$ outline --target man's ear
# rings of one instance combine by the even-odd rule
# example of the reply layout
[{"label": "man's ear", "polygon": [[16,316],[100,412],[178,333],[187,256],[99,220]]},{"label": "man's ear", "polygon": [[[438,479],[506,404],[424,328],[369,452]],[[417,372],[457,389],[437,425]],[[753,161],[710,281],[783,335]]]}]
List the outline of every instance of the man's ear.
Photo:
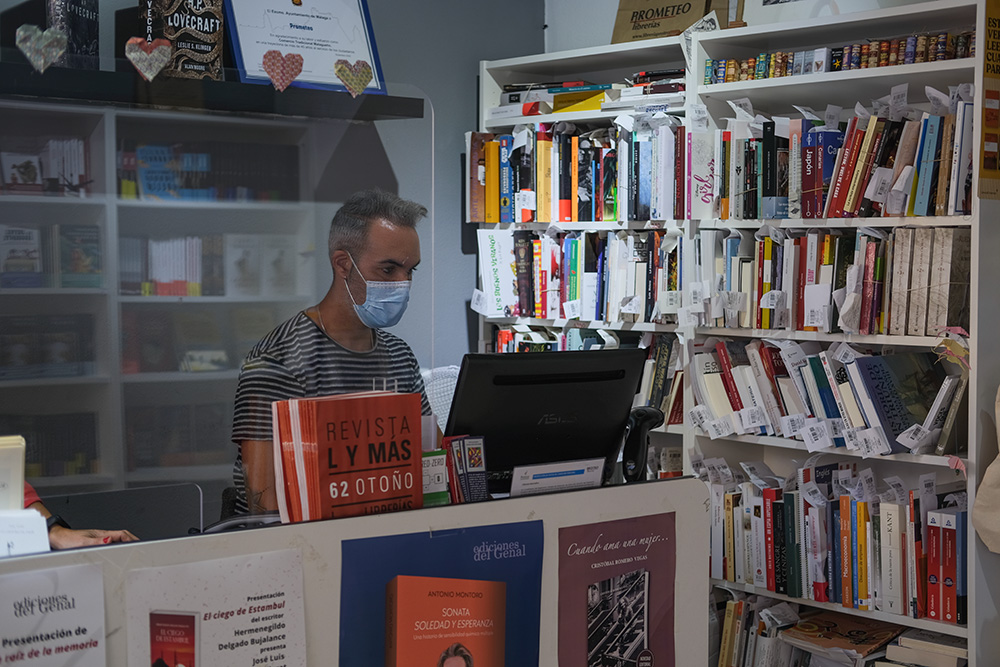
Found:
[{"label": "man's ear", "polygon": [[344,250],[336,250],[331,256],[331,263],[335,278],[342,281],[346,281],[353,267],[352,261],[348,252]]}]

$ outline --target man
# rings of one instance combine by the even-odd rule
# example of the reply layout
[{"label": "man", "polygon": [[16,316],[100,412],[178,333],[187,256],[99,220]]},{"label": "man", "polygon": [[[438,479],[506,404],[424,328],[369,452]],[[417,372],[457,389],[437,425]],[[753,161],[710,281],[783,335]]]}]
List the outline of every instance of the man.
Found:
[{"label": "man", "polygon": [[301,312],[272,331],[249,352],[242,367],[236,396],[233,437],[240,451],[233,474],[237,490],[236,512],[260,513],[277,509],[272,450],[271,402],[278,400],[349,393],[385,388],[403,393],[421,393],[423,414],[430,414],[418,363],[410,348],[399,338],[383,330],[397,323],[406,307],[413,272],[420,260],[419,239],[414,225],[428,212],[423,206],[377,189],[353,194],[333,218],[329,238],[329,256],[334,276],[330,289],[318,305]]}]

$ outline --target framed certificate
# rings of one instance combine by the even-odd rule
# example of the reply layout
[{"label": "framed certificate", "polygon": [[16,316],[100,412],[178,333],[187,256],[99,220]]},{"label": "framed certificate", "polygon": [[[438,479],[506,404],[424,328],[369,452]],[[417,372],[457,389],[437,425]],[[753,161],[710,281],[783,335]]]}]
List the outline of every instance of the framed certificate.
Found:
[{"label": "framed certificate", "polygon": [[[274,53],[265,59],[266,54],[277,50],[284,58],[293,53],[302,57],[301,71],[289,85],[343,91],[355,94],[386,94],[366,0],[225,0],[226,15],[236,63],[242,83],[270,84],[276,74],[273,69]],[[290,76],[286,71],[276,76]]]}]

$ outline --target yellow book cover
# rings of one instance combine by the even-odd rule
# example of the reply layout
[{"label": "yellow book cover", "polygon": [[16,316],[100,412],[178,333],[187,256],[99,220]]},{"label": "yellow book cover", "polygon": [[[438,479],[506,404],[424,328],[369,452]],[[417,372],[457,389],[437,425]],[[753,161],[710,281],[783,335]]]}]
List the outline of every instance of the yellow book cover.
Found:
[{"label": "yellow book cover", "polygon": [[499,141],[488,141],[485,145],[486,152],[485,161],[485,205],[486,209],[485,218],[485,223],[498,223],[500,219],[500,205],[499,186],[500,172]]},{"label": "yellow book cover", "polygon": [[869,519],[867,502],[857,501],[857,563],[858,597],[860,610],[869,610],[871,606],[869,598],[868,547],[868,534],[867,527]]},{"label": "yellow book cover", "polygon": [[551,222],[552,196],[553,196],[551,184],[552,176],[552,161],[551,157],[552,135],[547,129],[543,131],[544,125],[539,125],[539,129],[536,135],[536,221],[546,223]]},{"label": "yellow book cover", "polygon": [[[764,258],[761,295],[762,297],[772,290],[772,277],[774,264],[773,259],[774,252],[773,241],[770,236],[766,236],[763,242],[763,260]],[[773,312],[773,308],[761,308],[761,328],[766,329],[771,329],[771,317]]]},{"label": "yellow book cover", "polygon": [[505,661],[506,582],[399,575],[391,580],[386,586],[386,667],[401,667],[442,665],[446,667],[472,665],[479,667],[504,667]]},{"label": "yellow book cover", "polygon": [[557,113],[581,111],[597,111],[601,110],[601,106],[605,99],[605,91],[601,90],[597,91],[581,91],[565,93],[559,93],[554,95],[552,105],[553,113]]}]

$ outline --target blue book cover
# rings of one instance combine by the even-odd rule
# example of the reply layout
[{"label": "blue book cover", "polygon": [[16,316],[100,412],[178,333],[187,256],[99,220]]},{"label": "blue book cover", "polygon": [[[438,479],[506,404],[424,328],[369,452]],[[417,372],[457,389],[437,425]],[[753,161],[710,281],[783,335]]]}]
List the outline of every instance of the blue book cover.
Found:
[{"label": "blue book cover", "polygon": [[923,216],[930,215],[934,212],[929,210],[931,193],[934,186],[933,177],[936,156],[940,148],[940,130],[942,117],[932,115],[924,119],[921,135],[921,142],[919,156],[916,197],[914,201],[914,215]]},{"label": "blue book cover", "polygon": [[[816,354],[807,358],[809,365],[815,380],[820,399],[823,405],[823,410],[827,418],[831,420],[838,420],[842,419],[836,401],[820,359]],[[835,446],[842,447],[846,444],[843,437],[837,437],[833,439]]]},{"label": "blue book cover", "polygon": [[[914,424],[923,422],[929,407],[943,379],[943,372],[939,364],[934,363],[934,355],[930,353],[915,353],[881,356],[859,356],[854,362],[864,384],[863,388],[875,409],[875,423],[869,422],[870,426],[881,425],[893,453],[904,453],[910,451],[896,440],[898,435]],[[866,421],[871,416],[865,413]]]},{"label": "blue book cover", "polygon": [[498,139],[500,145],[499,150],[500,223],[510,223],[514,221],[513,182],[513,172],[510,160],[513,141],[513,135],[501,135]]}]

